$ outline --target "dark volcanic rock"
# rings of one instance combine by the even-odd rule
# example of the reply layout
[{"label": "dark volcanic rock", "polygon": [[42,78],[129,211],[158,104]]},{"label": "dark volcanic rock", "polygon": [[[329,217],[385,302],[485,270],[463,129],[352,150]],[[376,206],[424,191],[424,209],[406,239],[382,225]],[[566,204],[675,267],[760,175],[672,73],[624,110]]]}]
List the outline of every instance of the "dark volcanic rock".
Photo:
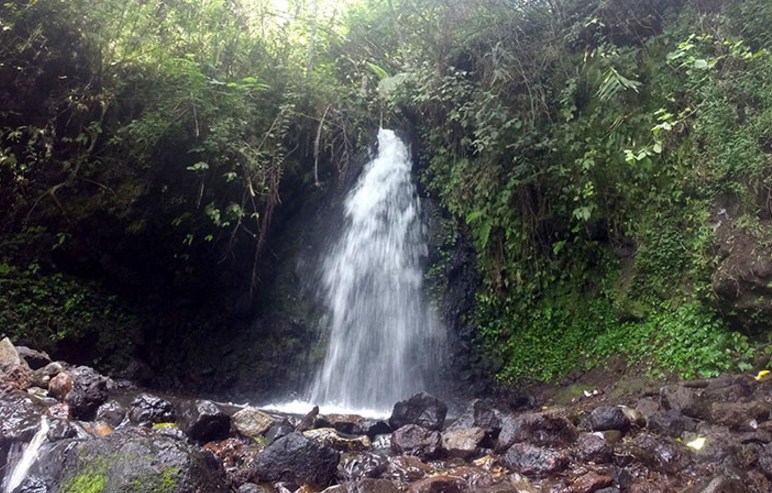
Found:
[{"label": "dark volcanic rock", "polygon": [[127,412],[126,408],[116,400],[110,400],[101,405],[97,410],[96,419],[104,422],[115,428],[121,424],[126,416]]},{"label": "dark volcanic rock", "polygon": [[70,413],[75,419],[84,420],[89,420],[93,419],[99,406],[107,401],[107,379],[91,368],[84,366],[74,368],[71,372],[73,380],[72,390],[64,397],[64,402],[69,405]]},{"label": "dark volcanic rock", "polygon": [[369,478],[378,478],[386,471],[388,464],[388,459],[384,456],[380,454],[370,453],[362,453],[360,454],[350,454],[343,456],[338,467],[337,478],[342,481],[354,481]]},{"label": "dark volcanic rock", "polygon": [[228,436],[230,429],[230,417],[220,409],[217,405],[210,401],[204,400],[198,400],[185,403],[180,406],[180,412],[179,421],[183,429],[190,438],[201,443],[223,439]]},{"label": "dark volcanic rock", "polygon": [[15,444],[28,442],[36,432],[40,425],[43,409],[30,397],[19,392],[0,396],[0,467],[6,466],[6,461],[10,448]]},{"label": "dark volcanic rock", "polygon": [[647,422],[647,428],[651,431],[656,433],[670,436],[676,438],[680,438],[685,431],[693,432],[697,426],[697,422],[693,419],[683,415],[677,409],[669,409],[671,410],[657,412],[648,417]]},{"label": "dark volcanic rock", "polygon": [[613,447],[601,433],[583,433],[577,438],[576,447],[577,454],[581,462],[608,463],[612,461]]},{"label": "dark volcanic rock", "polygon": [[41,461],[31,471],[31,476],[43,478],[50,487],[49,491],[84,491],[77,488],[89,488],[87,481],[98,481],[104,485],[102,491],[151,491],[162,484],[167,493],[224,493],[228,491],[219,465],[212,455],[178,440],[147,432],[116,432],[106,437],[85,441],[79,440],[58,442],[46,451],[46,459]]},{"label": "dark volcanic rock", "polygon": [[380,479],[365,479],[356,481],[344,483],[324,490],[325,493],[399,493],[400,491],[391,481]]},{"label": "dark volcanic rock", "polygon": [[432,396],[424,392],[412,396],[408,399],[395,404],[388,424],[395,430],[403,426],[410,424],[414,424],[430,430],[441,430],[443,426],[447,411],[447,407],[444,403]]},{"label": "dark volcanic rock", "polygon": [[334,478],[340,458],[339,453],[331,449],[305,437],[301,433],[293,432],[270,445],[257,456],[254,467],[254,477],[260,481],[274,482],[283,481],[302,483],[306,482],[321,486],[327,486]]},{"label": "dark volcanic rock", "polygon": [[450,457],[466,459],[474,456],[486,438],[485,430],[474,426],[473,428],[449,430],[442,433],[442,447]]},{"label": "dark volcanic rock", "polygon": [[523,443],[517,443],[510,448],[503,457],[504,464],[512,471],[518,473],[531,477],[544,477],[550,474],[562,471],[568,466],[569,458],[567,452],[545,448]]},{"label": "dark volcanic rock", "polygon": [[463,490],[464,482],[461,478],[441,475],[436,475],[422,479],[413,483],[408,486],[408,493],[461,493]]},{"label": "dark volcanic rock", "polygon": [[35,370],[42,368],[51,363],[51,358],[47,353],[39,351],[23,346],[15,346],[18,353],[26,362],[30,368],[30,369]]},{"label": "dark volcanic rock", "polygon": [[709,417],[709,410],[705,401],[698,393],[695,389],[686,387],[679,385],[673,385],[662,388],[660,392],[662,403],[665,409],[675,409],[687,416],[698,419],[705,419]]},{"label": "dark volcanic rock", "polygon": [[433,431],[414,424],[409,424],[398,429],[392,434],[391,443],[391,448],[394,453],[398,455],[410,455],[419,457],[425,460],[439,457],[442,444],[442,439],[441,434],[437,431]]},{"label": "dark volcanic rock", "polygon": [[631,425],[630,421],[624,411],[619,406],[601,406],[592,410],[585,424],[590,430],[597,431],[618,430],[624,432],[628,430]]},{"label": "dark volcanic rock", "polygon": [[132,422],[140,424],[149,423],[156,423],[175,422],[175,417],[174,409],[171,403],[159,397],[147,393],[143,393],[138,396],[132,401],[129,416]]},{"label": "dark volcanic rock", "polygon": [[493,407],[491,403],[482,399],[476,399],[470,403],[462,414],[448,427],[446,431],[454,431],[472,428],[480,428],[484,430],[492,447],[501,430],[502,425],[499,411]]},{"label": "dark volcanic rock", "polygon": [[525,442],[537,445],[555,446],[566,445],[574,442],[578,435],[578,431],[574,425],[561,414],[549,412],[529,413],[506,416],[502,419],[503,423],[496,447],[497,451],[502,452],[508,449],[512,444]]},{"label": "dark volcanic rock", "polygon": [[399,456],[395,457],[388,457],[388,465],[386,470],[381,477],[402,482],[413,482],[425,477],[433,472],[433,468],[427,464],[423,463],[419,458],[410,456]]},{"label": "dark volcanic rock", "polygon": [[281,421],[274,423],[268,430],[265,435],[266,444],[270,445],[282,437],[286,436],[294,431],[294,427],[286,418]]}]

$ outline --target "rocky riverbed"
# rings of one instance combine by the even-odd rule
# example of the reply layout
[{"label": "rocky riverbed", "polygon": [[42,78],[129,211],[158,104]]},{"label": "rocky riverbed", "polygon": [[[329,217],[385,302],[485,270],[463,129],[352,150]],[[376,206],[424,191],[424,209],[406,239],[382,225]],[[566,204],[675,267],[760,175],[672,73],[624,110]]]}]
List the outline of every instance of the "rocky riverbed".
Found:
[{"label": "rocky riverbed", "polygon": [[26,348],[16,348],[6,339],[0,343],[0,463],[5,493],[187,492],[272,492],[385,493],[406,491],[417,493],[468,492],[654,493],[659,492],[708,493],[769,493],[772,489],[772,380],[748,375],[723,376],[715,379],[643,386],[630,392],[585,391],[540,403],[519,401],[517,408],[500,400],[472,400],[459,416],[448,420],[446,404],[424,393],[396,403],[389,419],[378,420],[349,415],[324,415],[311,408],[307,416],[288,416],[204,400],[170,398],[106,377],[87,367],[73,367]]}]

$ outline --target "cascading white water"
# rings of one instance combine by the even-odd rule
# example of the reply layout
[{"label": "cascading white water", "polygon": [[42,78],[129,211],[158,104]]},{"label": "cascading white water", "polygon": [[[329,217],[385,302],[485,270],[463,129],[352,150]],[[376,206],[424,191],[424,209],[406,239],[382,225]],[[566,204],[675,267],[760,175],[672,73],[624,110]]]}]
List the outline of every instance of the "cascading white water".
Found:
[{"label": "cascading white water", "polygon": [[419,200],[411,175],[412,164],[407,146],[392,131],[381,129],[378,135],[378,153],[365,167],[361,178],[345,200],[345,225],[341,236],[322,264],[322,284],[328,316],[329,342],[323,365],[312,386],[311,401],[320,405],[348,409],[368,409],[389,412],[393,403],[432,385],[432,374],[439,371],[445,334],[434,313],[423,300],[421,261],[427,254]]},{"label": "cascading white water", "polygon": [[45,415],[41,419],[40,427],[27,446],[20,446],[18,451],[14,451],[14,447],[8,457],[9,471],[5,479],[3,490],[6,493],[11,493],[19,486],[26,477],[29,470],[37,458],[38,451],[45,442],[49,428],[49,424]]}]

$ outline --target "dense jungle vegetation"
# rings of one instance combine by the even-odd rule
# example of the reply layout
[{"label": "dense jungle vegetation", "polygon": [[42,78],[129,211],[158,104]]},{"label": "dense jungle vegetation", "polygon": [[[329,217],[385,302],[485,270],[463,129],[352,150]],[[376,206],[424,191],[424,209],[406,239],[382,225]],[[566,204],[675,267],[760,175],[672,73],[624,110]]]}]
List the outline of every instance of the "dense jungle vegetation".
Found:
[{"label": "dense jungle vegetation", "polygon": [[[414,130],[421,191],[443,210],[440,256],[427,275],[441,281],[458,243],[474,244],[480,278],[472,313],[465,314],[486,372],[504,382],[556,381],[575,369],[602,365],[613,356],[654,375],[710,376],[725,370],[749,370],[769,339],[769,262],[772,210],[772,4],[764,0],[363,0],[349,2],[240,0],[18,0],[0,5],[0,333],[60,356],[122,372],[137,358],[156,370],[204,350],[231,328],[267,314],[282,304],[273,281],[283,257],[277,246],[289,217],[341,182],[380,123]],[[281,355],[282,340],[302,341],[302,336],[273,327],[258,330],[260,357]],[[747,247],[749,267],[725,265],[739,237]],[[737,297],[721,296],[717,271],[737,280]],[[735,304],[751,270],[760,278],[745,305]]]}]

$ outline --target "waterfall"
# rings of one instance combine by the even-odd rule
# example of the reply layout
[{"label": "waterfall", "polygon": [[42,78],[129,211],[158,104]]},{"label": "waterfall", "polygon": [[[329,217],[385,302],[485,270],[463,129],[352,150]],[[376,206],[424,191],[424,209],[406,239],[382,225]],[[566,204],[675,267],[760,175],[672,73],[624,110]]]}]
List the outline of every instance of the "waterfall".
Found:
[{"label": "waterfall", "polygon": [[329,336],[325,358],[311,388],[311,402],[346,409],[367,409],[389,413],[393,404],[417,391],[431,389],[441,365],[445,333],[433,311],[424,300],[422,289],[422,262],[427,254],[424,226],[421,221],[421,205],[412,180],[412,162],[408,148],[393,131],[381,129],[378,135],[378,154],[366,165],[358,182],[346,197],[344,205],[345,226],[322,264],[322,292],[327,315],[322,319]]},{"label": "waterfall", "polygon": [[[6,493],[11,493],[19,486],[26,477],[29,470],[37,458],[38,451],[45,441],[49,429],[49,425],[45,414],[41,419],[40,427],[33,437],[29,444],[22,448],[12,450],[8,457],[9,473],[5,478],[3,491]],[[20,451],[20,457],[17,455]]]}]

